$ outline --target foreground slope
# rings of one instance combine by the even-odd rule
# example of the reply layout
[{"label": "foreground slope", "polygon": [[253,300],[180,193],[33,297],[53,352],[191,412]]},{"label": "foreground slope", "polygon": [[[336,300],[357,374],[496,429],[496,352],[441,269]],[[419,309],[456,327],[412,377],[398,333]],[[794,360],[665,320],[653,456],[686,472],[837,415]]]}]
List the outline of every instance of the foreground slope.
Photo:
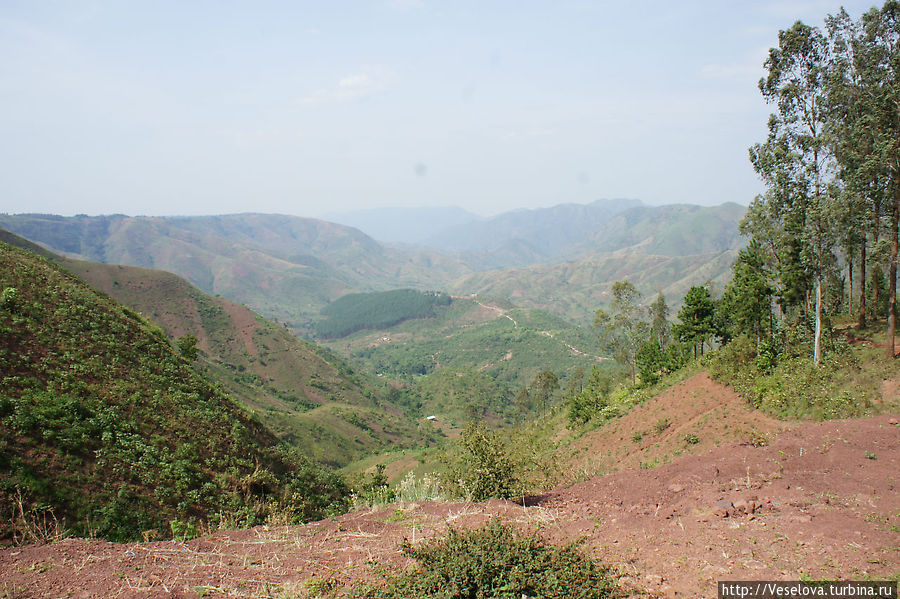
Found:
[{"label": "foreground slope", "polygon": [[198,523],[209,519],[249,525],[263,520],[274,510],[295,518],[323,514],[342,497],[343,485],[297,453],[279,445],[277,438],[220,390],[210,384],[174,352],[161,330],[36,254],[0,243],[0,374],[0,504],[4,512],[0,522],[0,537],[27,535],[33,518],[57,519],[74,532],[118,539],[170,534],[170,520]]},{"label": "foreground slope", "polygon": [[353,513],[310,524],[218,533],[185,543],[136,543],[123,546],[75,539],[0,551],[0,590],[13,594],[24,588],[38,595],[144,593],[214,596],[292,596],[380,578],[383,566],[404,566],[408,562],[397,550],[404,539],[417,543],[445,532],[448,527],[473,527],[495,516],[523,528],[537,529],[553,544],[582,540],[584,549],[616,569],[635,596],[717,597],[716,580],[881,579],[899,576],[896,543],[900,497],[895,488],[900,459],[900,431],[887,415],[863,420],[804,423],[774,438],[767,447],[731,444],[651,470],[627,470],[595,478],[521,504],[494,500],[480,504],[418,502]]}]

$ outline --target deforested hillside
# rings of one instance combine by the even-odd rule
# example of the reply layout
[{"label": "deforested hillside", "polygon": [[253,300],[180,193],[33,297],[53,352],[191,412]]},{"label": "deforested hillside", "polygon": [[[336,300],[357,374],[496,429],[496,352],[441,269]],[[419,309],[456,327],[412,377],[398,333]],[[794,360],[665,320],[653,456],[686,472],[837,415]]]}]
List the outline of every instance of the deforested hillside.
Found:
[{"label": "deforested hillside", "polygon": [[36,254],[0,243],[0,507],[0,538],[26,540],[36,522],[53,523],[76,534],[118,539],[179,535],[202,523],[248,525],[263,522],[275,512],[292,520],[324,515],[343,506],[343,483],[285,445],[220,389],[206,381],[170,344],[161,329]]},{"label": "deforested hillside", "polygon": [[636,252],[620,252],[592,255],[561,264],[491,271],[471,274],[455,281],[446,288],[452,294],[507,298],[521,306],[545,310],[578,323],[590,323],[597,308],[607,304],[611,300],[610,289],[616,280],[631,280],[647,297],[661,290],[666,297],[681,298],[692,285],[700,285],[709,281],[720,290],[731,277],[730,269],[738,250],[728,250],[714,253],[685,256],[650,255]]}]

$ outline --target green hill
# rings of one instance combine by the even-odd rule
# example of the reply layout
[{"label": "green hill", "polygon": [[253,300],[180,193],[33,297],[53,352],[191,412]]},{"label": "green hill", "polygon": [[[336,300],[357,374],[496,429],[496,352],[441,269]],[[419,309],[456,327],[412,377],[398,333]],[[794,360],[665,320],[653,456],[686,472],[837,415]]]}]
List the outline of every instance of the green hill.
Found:
[{"label": "green hill", "polygon": [[341,507],[345,490],[340,480],[318,468],[298,452],[282,443],[222,390],[208,382],[174,351],[162,331],[130,309],[123,307],[50,262],[30,252],[0,242],[0,504],[5,512],[0,520],[0,538],[9,539],[27,529],[30,519],[58,518],[74,533],[120,540],[182,532],[186,523],[257,524],[276,513],[289,518],[315,518]]},{"label": "green hill", "polygon": [[[367,453],[388,447],[405,446],[430,442],[433,436],[429,429],[421,429],[402,413],[378,400],[378,395],[365,385],[347,363],[333,353],[298,338],[286,329],[229,300],[208,296],[178,276],[160,270],[87,262],[63,258],[10,233],[0,230],[0,239],[13,245],[41,251],[44,256],[161,326],[171,342],[184,335],[196,336],[199,353],[198,366],[207,378],[215,382],[255,413],[268,428],[319,463],[341,466]],[[343,418],[334,417],[336,409]]]},{"label": "green hill", "polygon": [[461,423],[466,405],[472,405],[509,423],[522,415],[512,403],[512,398],[519,389],[528,385],[540,371],[550,369],[563,379],[579,368],[589,372],[592,366],[601,363],[594,333],[544,311],[515,307],[508,303],[455,297],[450,305],[438,307],[434,318],[407,321],[381,330],[360,332],[341,339],[321,341],[334,350],[348,355],[363,368],[386,378],[402,381],[409,396],[405,404],[420,416],[439,415]]},{"label": "green hill", "polygon": [[206,293],[217,294],[251,307],[259,313],[305,331],[327,303],[349,293],[411,287],[426,289],[441,288],[441,283],[470,271],[457,260],[426,251],[409,251],[385,247],[355,229],[318,220],[281,215],[249,214],[195,217],[60,216],[27,214],[23,215],[0,215],[0,227],[72,257],[92,261],[160,269],[180,275]]},{"label": "green hill", "polygon": [[471,295],[504,298],[518,305],[543,310],[589,327],[597,308],[608,304],[611,299],[610,290],[615,281],[627,279],[634,283],[647,299],[662,291],[676,311],[680,300],[692,285],[701,285],[711,281],[715,289],[721,289],[731,276],[730,269],[737,255],[737,249],[707,254],[669,257],[626,251],[588,256],[562,264],[476,273],[457,280],[447,286],[447,290],[454,295]]}]

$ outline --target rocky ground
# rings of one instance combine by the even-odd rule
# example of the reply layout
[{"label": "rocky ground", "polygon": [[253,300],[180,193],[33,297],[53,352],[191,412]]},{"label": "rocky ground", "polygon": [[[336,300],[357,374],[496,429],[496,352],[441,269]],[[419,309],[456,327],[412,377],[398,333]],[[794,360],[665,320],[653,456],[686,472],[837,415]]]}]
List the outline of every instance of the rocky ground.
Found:
[{"label": "rocky ground", "polygon": [[[82,539],[66,539],[56,543],[0,549],[0,597],[195,597],[202,596],[307,597],[380,576],[378,566],[406,566],[398,545],[404,538],[416,542],[444,533],[448,527],[475,527],[495,517],[538,532],[554,544],[582,540],[584,549],[614,569],[632,596],[716,597],[716,580],[753,579],[791,580],[801,578],[878,579],[900,576],[900,428],[895,414],[866,419],[797,424],[787,429],[771,424],[768,437],[723,441],[697,455],[672,455],[671,462],[651,468],[624,469],[529,499],[524,506],[497,500],[477,504],[426,502],[394,505],[304,525],[218,532],[187,542],[112,543]],[[676,389],[684,401],[714,384],[700,374]],[[582,454],[600,450],[587,441]]]}]

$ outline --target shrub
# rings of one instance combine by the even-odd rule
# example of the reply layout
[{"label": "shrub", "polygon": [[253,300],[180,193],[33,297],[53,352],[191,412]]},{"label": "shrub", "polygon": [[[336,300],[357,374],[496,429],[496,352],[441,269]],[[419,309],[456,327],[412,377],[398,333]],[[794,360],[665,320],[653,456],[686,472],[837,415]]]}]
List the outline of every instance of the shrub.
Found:
[{"label": "shrub", "polygon": [[406,541],[401,546],[404,554],[419,562],[415,570],[389,576],[379,586],[357,587],[352,596],[376,599],[386,599],[416,597],[421,599],[436,598],[446,599],[463,598],[483,599],[498,598],[518,599],[524,597],[594,599],[622,596],[615,581],[606,567],[597,564],[585,556],[573,545],[558,548],[548,546],[535,535],[524,536],[495,519],[482,528],[466,531],[450,530],[444,539],[414,546]]},{"label": "shrub", "polygon": [[517,469],[507,453],[504,443],[481,423],[469,422],[459,438],[460,450],[457,460],[451,467],[447,475],[449,487],[454,487],[462,495],[473,501],[482,501],[492,498],[512,499],[521,495],[521,489]]},{"label": "shrub", "polygon": [[14,287],[5,287],[0,296],[0,304],[7,312],[14,312],[17,304],[18,294],[18,289]]}]

